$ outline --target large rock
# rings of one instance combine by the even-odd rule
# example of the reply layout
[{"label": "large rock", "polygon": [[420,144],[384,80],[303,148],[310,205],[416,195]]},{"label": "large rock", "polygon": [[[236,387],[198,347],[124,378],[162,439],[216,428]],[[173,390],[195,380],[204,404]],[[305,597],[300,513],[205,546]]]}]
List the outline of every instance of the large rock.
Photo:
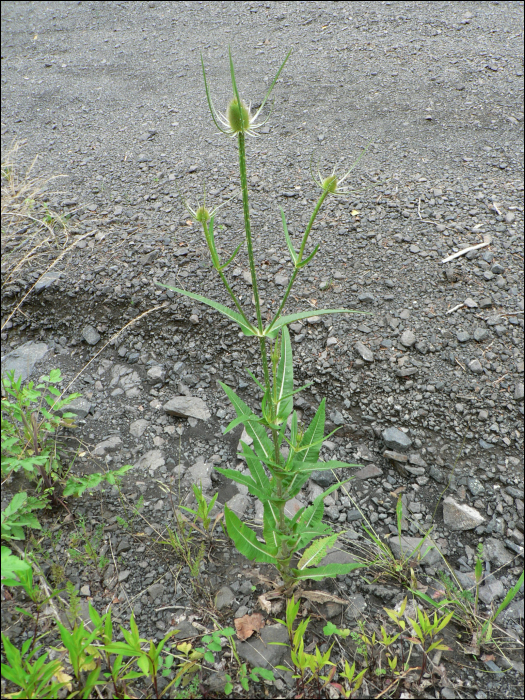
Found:
[{"label": "large rock", "polygon": [[1,363],[2,374],[8,371],[14,371],[14,376],[15,380],[21,377],[24,382],[31,374],[36,363],[40,360],[44,358],[49,351],[49,346],[44,343],[36,343],[30,341],[18,347],[3,357]]},{"label": "large rock", "polygon": [[[396,559],[409,558],[424,538],[403,536],[401,538],[397,537],[393,537],[389,543],[390,548]],[[441,558],[440,554],[428,537],[414,555],[414,558],[420,558],[420,562],[429,566],[433,566],[439,562]]]},{"label": "large rock", "polygon": [[168,401],[163,407],[166,413],[177,417],[194,418],[202,420],[207,420],[212,416],[203,399],[184,396],[177,396]]},{"label": "large rock", "polygon": [[449,496],[444,499],[443,506],[443,512],[444,522],[447,527],[454,531],[468,530],[476,528],[484,522],[485,518],[475,509],[465,504],[459,504],[451,497]]},{"label": "large rock", "polygon": [[385,445],[388,449],[400,452],[404,452],[412,446],[412,441],[407,434],[393,427],[391,427],[383,431],[382,436]]},{"label": "large rock", "polygon": [[220,611],[225,608],[230,607],[235,599],[235,596],[232,590],[227,586],[223,586],[217,593],[215,597],[215,605],[216,609]]}]

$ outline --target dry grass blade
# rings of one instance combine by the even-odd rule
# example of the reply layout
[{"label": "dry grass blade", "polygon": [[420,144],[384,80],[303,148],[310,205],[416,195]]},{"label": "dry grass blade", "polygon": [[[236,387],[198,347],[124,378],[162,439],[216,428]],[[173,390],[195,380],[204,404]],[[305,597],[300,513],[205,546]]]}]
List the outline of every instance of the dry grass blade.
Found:
[{"label": "dry grass blade", "polygon": [[1,217],[2,239],[1,247],[2,257],[2,289],[10,284],[16,284],[21,278],[22,274],[30,268],[33,274],[41,275],[49,260],[61,252],[69,244],[68,218],[73,211],[65,215],[55,211],[49,200],[58,193],[50,191],[49,186],[50,181],[66,176],[58,175],[46,179],[32,174],[39,157],[37,155],[25,172],[21,172],[17,162],[17,154],[21,146],[15,141],[1,162]]}]

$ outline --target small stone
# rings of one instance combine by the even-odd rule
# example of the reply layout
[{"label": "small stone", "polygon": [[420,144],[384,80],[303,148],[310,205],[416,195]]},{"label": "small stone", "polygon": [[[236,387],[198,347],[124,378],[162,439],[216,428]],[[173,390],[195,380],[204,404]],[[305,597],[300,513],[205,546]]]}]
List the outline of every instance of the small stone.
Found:
[{"label": "small stone", "polygon": [[480,308],[483,309],[492,307],[492,299],[488,298],[482,298],[479,303]]},{"label": "small stone", "polygon": [[366,292],[358,295],[358,300],[363,303],[372,303],[375,299],[374,295],[370,293]]},{"label": "small stone", "polygon": [[413,331],[406,329],[401,336],[400,340],[401,344],[405,346],[406,347],[412,347],[416,342],[416,338],[413,332]]},{"label": "small stone", "polygon": [[487,410],[483,409],[479,411],[478,415],[478,419],[483,421],[488,420],[489,416],[489,414]]},{"label": "small stone", "polygon": [[514,399],[518,401],[523,401],[524,399],[524,384],[522,383],[516,383],[515,388],[514,395]]},{"label": "small stone", "polygon": [[226,504],[230,510],[232,510],[241,520],[244,515],[246,511],[250,504],[250,499],[248,496],[238,493],[228,500]]},{"label": "small stone", "polygon": [[353,474],[356,478],[363,480],[369,479],[376,478],[382,475],[383,471],[379,468],[373,464],[369,464],[357,472]]},{"label": "small stone", "polygon": [[244,659],[251,667],[274,668],[276,665],[281,663],[287,651],[289,639],[287,630],[285,626],[280,625],[267,625],[260,632],[260,638],[250,640],[243,642],[237,642],[237,651],[240,657]]},{"label": "small stone", "polygon": [[459,504],[451,497],[449,496],[444,499],[443,506],[443,516],[445,525],[450,529],[454,531],[468,530],[476,528],[484,522],[485,518],[475,509],[465,504]]},{"label": "small stone", "polygon": [[483,493],[485,489],[483,485],[480,480],[475,477],[468,477],[467,482],[468,487],[473,496],[477,497]]},{"label": "small stone", "polygon": [[483,602],[487,605],[491,605],[494,599],[502,597],[505,593],[505,589],[502,582],[499,580],[493,580],[488,582],[483,586],[479,590],[479,596]]},{"label": "small stone", "polygon": [[473,333],[473,335],[474,339],[478,342],[482,342],[484,340],[489,337],[489,332],[487,329],[483,328],[476,328]]},{"label": "small stone", "polygon": [[1,362],[2,370],[2,374],[9,371],[13,371],[15,380],[21,377],[24,382],[31,374],[35,365],[39,360],[43,359],[50,349],[48,345],[44,343],[36,343],[30,341],[21,345],[4,356]]},{"label": "small stone", "polygon": [[347,607],[344,614],[345,619],[349,622],[361,619],[367,606],[365,598],[360,594],[356,594],[348,597],[347,600]]},{"label": "small stone", "polygon": [[141,457],[137,464],[137,468],[142,468],[148,470],[152,473],[160,467],[164,466],[165,462],[163,454],[161,450],[155,449],[147,452]]},{"label": "small stone", "polygon": [[477,308],[478,306],[477,302],[471,298],[470,297],[466,299],[465,298],[464,305],[468,308]]},{"label": "small stone", "polygon": [[[397,537],[392,538],[389,544],[390,548],[396,559],[406,558],[410,558],[413,553],[423,540],[424,538],[403,536],[401,538]],[[440,562],[441,556],[431,541],[427,538],[414,555],[414,558],[418,558],[420,562],[429,566],[433,566]]]},{"label": "small stone", "polygon": [[457,338],[459,342],[464,343],[469,341],[471,337],[469,333],[465,331],[458,331],[456,335]]},{"label": "small stone", "polygon": [[157,365],[150,368],[147,373],[148,378],[154,381],[164,381],[166,374],[164,369],[161,365]]},{"label": "small stone", "polygon": [[409,455],[409,460],[410,464],[414,465],[417,467],[426,468],[427,464],[420,455],[416,453],[413,453]]},{"label": "small stone", "polygon": [[336,481],[336,479],[332,471],[333,470],[316,470],[311,473],[310,478],[313,482],[326,489]]},{"label": "small stone", "polygon": [[373,353],[362,341],[358,341],[354,346],[356,351],[364,361],[369,362],[374,362],[374,357]]},{"label": "small stone", "polygon": [[79,591],[81,596],[86,597],[90,596],[91,594],[90,588],[88,584],[84,584],[80,589],[80,591]]},{"label": "small stone", "polygon": [[160,583],[157,583],[150,586],[147,591],[153,601],[161,597],[164,593],[165,589],[164,585]]},{"label": "small stone", "polygon": [[197,419],[206,421],[212,416],[203,399],[184,396],[178,396],[173,398],[165,404],[164,403],[163,410],[170,415],[187,418],[192,417]]},{"label": "small stone", "polygon": [[408,457],[404,454],[391,450],[385,450],[383,454],[384,457],[392,460],[395,461],[403,463],[408,462]]},{"label": "small stone", "polygon": [[314,316],[316,315],[309,317],[306,320],[308,324],[313,325],[319,324],[322,320],[320,316]]},{"label": "small stone", "polygon": [[383,430],[382,437],[386,447],[393,450],[401,452],[405,451],[412,446],[412,441],[407,434],[393,427]]},{"label": "small stone", "polygon": [[231,606],[231,605],[235,599],[235,596],[232,590],[227,586],[223,586],[217,593],[215,597],[215,606],[218,611]]},{"label": "small stone", "polygon": [[[191,624],[191,622],[187,620],[184,620],[178,623],[177,623],[175,627],[178,631],[174,634],[174,638],[181,640],[181,639],[192,638],[199,636],[201,632]],[[224,684],[221,690],[221,692],[224,688]]]},{"label": "small stone", "polygon": [[82,337],[88,344],[92,345],[96,345],[99,341],[101,336],[94,327],[90,325],[86,325],[82,331]]},{"label": "small stone", "polygon": [[474,359],[469,362],[468,366],[470,370],[474,373],[478,374],[483,373],[483,368],[479,360],[478,359]]},{"label": "small stone", "polygon": [[484,541],[483,558],[494,564],[498,567],[502,567],[508,564],[513,560],[513,556],[505,547],[502,541],[493,537],[489,537]]},{"label": "small stone", "polygon": [[143,434],[149,425],[148,421],[144,419],[138,419],[130,424],[130,434],[136,438],[140,438]]},{"label": "small stone", "polygon": [[505,272],[505,268],[501,265],[499,263],[495,263],[491,268],[491,272],[496,275],[499,275]]},{"label": "small stone", "polygon": [[123,444],[122,439],[118,436],[113,436],[108,439],[104,441],[97,444],[92,453],[96,456],[104,456],[108,454],[112,453],[118,450]]},{"label": "small stone", "polygon": [[505,214],[505,219],[506,223],[510,224],[514,222],[515,218],[515,213],[510,211]]},{"label": "small stone", "polygon": [[280,274],[276,274],[274,278],[274,283],[278,286],[285,286],[288,284],[288,280],[287,276]]},{"label": "small stone", "polygon": [[252,280],[251,272],[249,271],[243,271],[242,274],[242,276],[245,282],[250,286],[252,286],[253,283]]},{"label": "small stone", "polygon": [[197,325],[199,322],[199,316],[196,314],[192,314],[189,319],[190,323],[193,325]]},{"label": "small stone", "polygon": [[34,291],[38,293],[52,286],[56,282],[60,279],[61,273],[52,272],[48,272],[43,275],[39,281],[35,284]]},{"label": "small stone", "polygon": [[57,410],[57,414],[62,415],[67,412],[76,414],[77,418],[81,420],[86,418],[89,413],[91,409],[91,403],[86,399],[82,397],[74,399],[69,403],[63,406]]}]

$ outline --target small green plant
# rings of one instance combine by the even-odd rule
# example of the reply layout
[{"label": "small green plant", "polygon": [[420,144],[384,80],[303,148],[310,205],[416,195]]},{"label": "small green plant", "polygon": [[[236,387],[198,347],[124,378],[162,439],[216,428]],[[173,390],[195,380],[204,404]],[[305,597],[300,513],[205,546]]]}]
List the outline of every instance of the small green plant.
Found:
[{"label": "small green plant", "polygon": [[[337,536],[322,520],[324,506],[323,501],[330,489],[316,499],[312,506],[300,509],[292,519],[285,515],[286,504],[297,495],[314,470],[336,469],[355,466],[334,460],[323,462],[318,459],[325,436],[325,402],[324,398],[306,432],[299,430],[297,413],[293,409],[293,396],[302,389],[294,389],[292,348],[287,325],[312,316],[339,313],[362,313],[344,309],[305,311],[288,315],[282,313],[298,274],[316,255],[319,245],[307,253],[307,246],[315,219],[328,196],[344,196],[348,191],[342,184],[366,151],[367,146],[348,172],[340,177],[334,172],[324,180],[320,175],[315,182],[322,190],[302,237],[299,250],[295,250],[288,232],[285,214],[281,208],[282,225],[293,268],[285,293],[273,318],[263,321],[252,239],[246,165],[245,137],[254,135],[266,122],[259,117],[290,55],[290,51],[278,71],[257,113],[253,115],[239,96],[230,51],[230,71],[233,96],[224,115],[216,111],[212,103],[203,62],[201,58],[206,96],[213,121],[220,132],[237,140],[245,235],[255,311],[245,311],[226,278],[225,270],[239,252],[241,243],[224,263],[220,260],[214,237],[214,220],[218,207],[210,212],[204,204],[194,210],[187,204],[187,211],[202,228],[213,265],[236,309],[232,309],[206,297],[167,285],[159,285],[194,299],[215,309],[237,324],[244,335],[256,337],[259,342],[262,370],[262,383],[249,371],[262,393],[261,415],[257,415],[226,384],[220,383],[235,408],[237,418],[227,427],[226,433],[242,423],[247,433],[253,439],[253,449],[242,442],[242,450],[251,475],[247,476],[233,469],[215,468],[223,475],[245,486],[263,505],[263,542],[226,506],[224,510],[227,531],[239,551],[249,559],[274,564],[282,578],[285,590],[289,595],[299,581],[307,578],[318,580],[343,574],[364,565],[360,563],[318,565]],[[293,557],[306,548],[296,565]]]},{"label": "small green plant", "polygon": [[[116,520],[119,525],[124,529],[132,529],[133,522],[139,513],[144,503],[144,497],[145,496],[141,495],[135,504],[131,505],[132,515],[130,519],[123,518],[119,516],[116,516]],[[121,502],[124,508],[127,510],[127,506],[125,505],[124,501],[121,496]],[[119,495],[122,496],[122,495],[119,489]]]},{"label": "small green plant", "polygon": [[197,504],[197,510],[184,506],[179,506],[184,510],[192,514],[197,518],[201,520],[204,531],[204,533],[208,539],[212,538],[215,527],[222,516],[221,512],[217,515],[212,526],[212,520],[210,514],[214,506],[218,496],[217,492],[208,503],[202,492],[202,482],[200,485],[192,484],[192,488],[194,493]]},{"label": "small green plant", "polygon": [[78,522],[78,531],[71,536],[70,542],[71,546],[68,550],[69,557],[74,561],[93,566],[102,578],[105,569],[109,561],[106,557],[100,555],[100,549],[104,533],[104,526],[100,523],[93,532],[88,532],[83,518],[81,517]]},{"label": "small green plant", "polygon": [[64,465],[57,441],[57,434],[60,429],[73,427],[76,414],[62,410],[74,399],[80,397],[79,392],[62,399],[60,391],[55,385],[62,381],[61,370],[55,369],[47,376],[43,376],[40,383],[36,385],[31,381],[23,386],[21,376],[16,379],[13,370],[2,376],[2,380],[1,423],[1,473],[4,480],[22,469],[28,477],[36,481],[37,490],[56,504],[63,504],[62,497],[79,496],[87,489],[97,487],[103,480],[113,485],[117,478],[134,466],[129,464],[107,474],[95,473],[84,477],[71,475]]},{"label": "small green plant", "polygon": [[24,527],[30,527],[34,529],[41,529],[41,525],[32,511],[44,508],[48,505],[45,499],[33,497],[28,497],[26,492],[20,492],[13,497],[10,502],[1,514],[1,538],[7,540],[13,539],[17,540],[21,540],[25,539]]},{"label": "small green plant", "polygon": [[[293,670],[293,677],[296,682],[296,697],[322,697],[320,693],[333,684],[339,691],[338,685],[331,683],[336,673],[336,664],[331,659],[333,644],[323,653],[316,646],[313,654],[307,653],[305,649],[305,635],[310,621],[309,617],[302,620],[296,625],[297,618],[300,606],[300,599],[296,603],[293,597],[287,600],[285,620],[277,619],[275,620],[285,626],[289,637],[289,644],[284,646],[290,647]],[[336,626],[330,623],[324,627],[325,634],[341,633],[341,636],[347,636],[342,630],[338,630]],[[360,687],[365,670],[353,680],[352,693]],[[290,668],[278,665],[277,669],[289,672]],[[340,692],[344,692],[341,685]],[[315,695],[309,695],[312,691]],[[323,674],[325,667],[327,671]]]},{"label": "small green plant", "polygon": [[47,662],[49,651],[43,652],[43,644],[30,651],[32,640],[28,639],[23,644],[20,651],[10,642],[8,637],[2,632],[1,636],[3,649],[6,659],[6,664],[2,664],[1,669],[2,677],[22,689],[18,692],[5,694],[5,697],[15,700],[32,699],[54,699],[59,697],[58,693],[68,683],[52,680],[58,676],[62,668],[62,663],[59,659]]}]

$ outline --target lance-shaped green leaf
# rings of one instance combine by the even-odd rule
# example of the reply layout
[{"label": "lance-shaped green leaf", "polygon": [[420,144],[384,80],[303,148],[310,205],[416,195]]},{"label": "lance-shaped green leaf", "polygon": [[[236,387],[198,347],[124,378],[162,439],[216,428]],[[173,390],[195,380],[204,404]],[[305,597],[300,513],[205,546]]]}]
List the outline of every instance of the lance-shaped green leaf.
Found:
[{"label": "lance-shaped green leaf", "polygon": [[331,310],[318,310],[306,311],[284,316],[275,321],[270,331],[264,330],[262,334],[271,337],[275,337],[275,331],[281,327],[302,319],[329,314],[344,313],[366,314],[370,316],[371,312],[366,312],[343,309],[335,309]]},{"label": "lance-shaped green leaf", "polygon": [[278,527],[279,511],[275,504],[270,501],[267,501],[262,504],[264,509],[263,516],[263,536],[266,542],[272,547],[279,548],[282,539],[277,531]]},{"label": "lance-shaped green leaf", "polygon": [[331,528],[328,524],[320,522],[314,527],[308,530],[301,532],[297,540],[296,547],[296,551],[300,550],[305,547],[313,540],[319,537],[325,536],[332,532]]},{"label": "lance-shaped green leaf", "polygon": [[322,580],[325,578],[335,577],[338,575],[345,575],[358,568],[361,568],[368,565],[362,563],[356,563],[339,564],[334,563],[319,567],[301,570],[293,569],[292,573],[297,580],[305,579],[318,580]]},{"label": "lance-shaped green leaf", "polygon": [[239,244],[230,257],[225,263],[221,264],[219,268],[217,268],[221,271],[224,271],[237,255],[244,242],[240,243],[242,244]]},{"label": "lance-shaped green leaf", "polygon": [[297,263],[297,254],[295,250],[291,241],[287,227],[284,210],[280,207],[284,232],[288,248],[294,265]]},{"label": "lance-shaped green leaf", "polygon": [[259,489],[269,496],[271,493],[271,487],[263,467],[260,461],[251,448],[241,440],[242,453],[245,459],[251,475]]},{"label": "lance-shaped green leaf", "polygon": [[265,499],[267,495],[256,483],[251,477],[231,469],[215,467],[216,471],[238,483],[245,485],[249,489],[250,493],[261,500]]},{"label": "lance-shaped green leaf", "polygon": [[293,472],[310,473],[317,471],[331,470],[335,469],[352,467],[361,468],[363,465],[345,463],[337,460],[330,460],[326,462],[319,461],[315,462],[294,461],[294,465]]},{"label": "lance-shaped green leaf", "polygon": [[[260,456],[269,457],[273,451],[273,446],[264,428],[260,425],[252,423],[247,423],[245,427],[247,434],[253,439],[255,452]],[[240,399],[230,387],[221,382],[219,383],[228,396],[238,416],[252,413],[248,406]]]},{"label": "lance-shaped green leaf", "polygon": [[239,552],[251,560],[275,564],[277,549],[261,543],[257,540],[255,533],[242,522],[235,513],[225,506],[225,520],[228,533]]},{"label": "lance-shaped green leaf", "polygon": [[319,247],[320,244],[317,244],[313,251],[307,258],[300,262],[297,266],[298,269],[301,269],[307,265],[313,258],[318,251]]},{"label": "lance-shaped green leaf", "polygon": [[283,480],[283,486],[288,500],[290,500],[296,496],[300,491],[309,478],[308,474],[295,473],[290,477],[285,477]]},{"label": "lance-shaped green leaf", "polygon": [[324,499],[349,479],[344,480],[346,481],[339,481],[329,487],[313,501],[312,505],[305,508],[301,508],[295,515],[292,520],[291,525],[295,527],[295,524],[300,522],[300,528],[309,528],[315,526],[321,521],[324,507]]},{"label": "lance-shaped green leaf", "polygon": [[333,533],[332,535],[316,540],[303,554],[298,564],[298,569],[302,570],[309,567],[316,566],[323,559],[326,554],[328,549],[334,546],[338,536],[338,533]]},{"label": "lance-shaped green leaf", "polygon": [[325,415],[325,407],[326,399],[323,398],[314,417],[305,433],[300,445],[311,445],[311,447],[296,454],[296,460],[303,462],[316,462],[318,459],[321,441],[324,435]]},{"label": "lance-shaped green leaf", "polygon": [[293,359],[289,331],[285,325],[282,329],[281,355],[277,371],[276,380],[277,418],[279,423],[285,422],[293,409]]},{"label": "lance-shaped green leaf", "polygon": [[175,287],[157,282],[158,286],[166,288],[201,302],[219,311],[225,316],[238,324],[245,336],[251,336],[258,335],[258,331],[238,313],[219,303],[197,294]]},{"label": "lance-shaped green leaf", "polygon": [[244,414],[239,416],[230,422],[226,428],[224,429],[223,434],[226,434],[232,430],[240,424],[246,424],[250,422],[255,423],[262,423],[263,419],[259,417],[252,413],[253,414]]}]

